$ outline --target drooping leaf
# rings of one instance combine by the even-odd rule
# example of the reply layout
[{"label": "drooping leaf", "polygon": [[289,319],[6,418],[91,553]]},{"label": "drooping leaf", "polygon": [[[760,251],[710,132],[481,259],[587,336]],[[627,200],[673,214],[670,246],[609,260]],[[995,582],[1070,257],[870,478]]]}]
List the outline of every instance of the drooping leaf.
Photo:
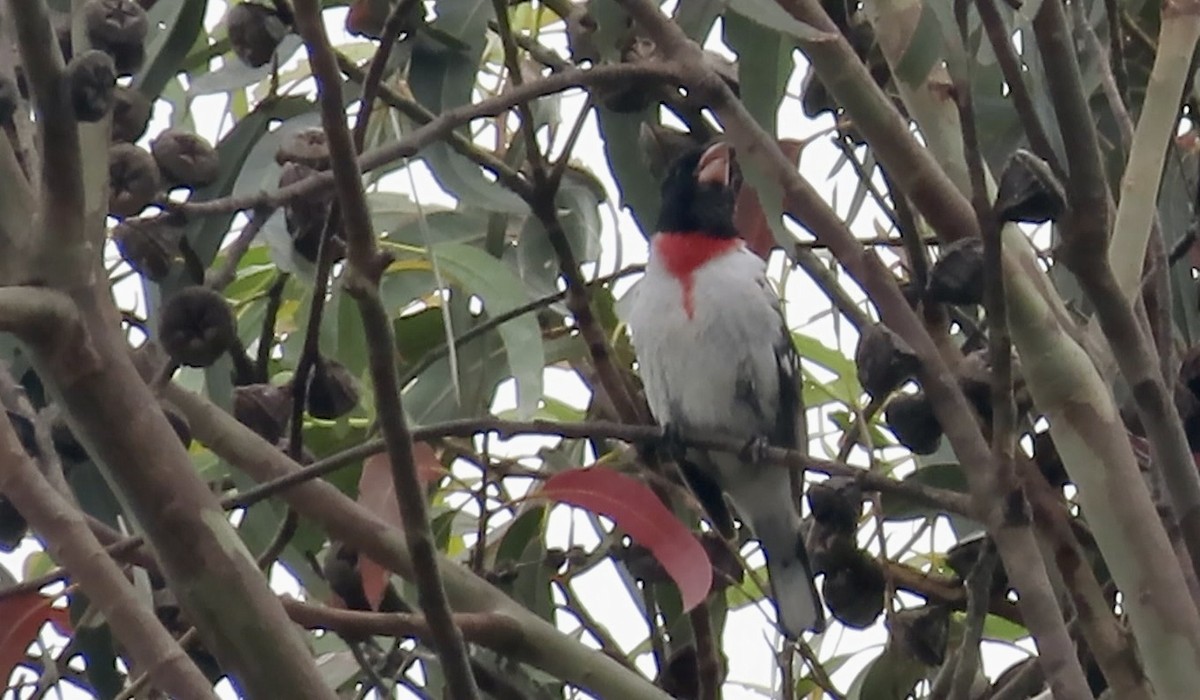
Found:
[{"label": "drooping leaf", "polygon": [[639,141],[642,124],[658,123],[654,110],[648,107],[639,113],[619,113],[600,106],[596,108],[597,121],[609,167],[615,177],[621,198],[620,204],[628,208],[641,233],[647,238],[654,233],[660,206],[660,185],[650,170]]},{"label": "drooping leaf", "polygon": [[55,598],[32,591],[0,599],[0,620],[5,621],[0,627],[0,679],[7,680],[15,669],[25,658],[26,651],[45,623],[52,623],[60,634],[71,635],[72,626],[67,609],[53,606]]},{"label": "drooping leaf", "polygon": [[570,504],[610,518],[639,544],[648,548],[679,588],[685,612],[704,602],[712,586],[712,565],[701,543],[645,484],[634,478],[609,469],[594,467],[563,471],[549,478],[538,493],[543,497]]},{"label": "drooping leaf", "polygon": [[917,682],[925,676],[926,668],[915,658],[898,650],[897,645],[889,644],[882,653],[867,665],[853,683],[847,693],[847,700],[905,700],[912,691]]},{"label": "drooping leaf", "polygon": [[[385,452],[365,458],[360,478],[358,502],[373,514],[398,529],[403,528],[392,472],[391,462]],[[390,576],[388,571],[367,557],[359,555],[359,567],[364,592],[373,609],[378,609]],[[447,473],[429,443],[419,442],[413,444],[413,455],[417,470],[418,479],[426,486],[437,481]]]},{"label": "drooping leaf", "polygon": [[[259,67],[250,67],[230,54],[226,54],[224,66],[191,80],[188,89],[188,96],[197,96],[238,90],[258,83],[270,77],[274,66],[269,62]],[[280,65],[286,63],[303,45],[301,38],[295,34],[285,35],[276,50]]]},{"label": "drooping leaf", "polygon": [[147,19],[151,29],[145,46],[146,56],[144,66],[135,76],[133,86],[149,99],[155,99],[171,79],[179,72],[182,59],[188,55],[204,28],[203,22],[207,7],[207,0],[181,0],[174,2],[156,3],[147,13]]},{"label": "drooping leaf", "polygon": [[[528,297],[521,283],[505,265],[480,249],[458,244],[436,244],[434,251],[445,275],[469,293],[482,299],[486,313],[493,316],[507,312],[528,302]],[[518,411],[525,416],[531,415],[536,409],[543,392],[543,372],[546,362],[540,327],[532,314],[525,314],[502,324],[497,328],[506,350],[509,367],[516,382]]]},{"label": "drooping leaf", "polygon": [[[595,262],[599,256],[602,225],[599,208],[604,200],[603,188],[589,175],[570,170],[564,176],[556,201],[559,213],[559,220],[576,260],[581,263]],[[556,281],[559,276],[559,262],[545,229],[535,217],[529,217],[522,228],[515,251],[517,268],[521,277],[537,295],[546,295],[557,291]]]},{"label": "drooping leaf", "polygon": [[[488,20],[493,18],[492,3],[488,0],[439,0],[435,5],[436,19],[430,26],[439,34],[431,36],[423,32],[414,38],[409,75],[409,85],[415,98],[435,114],[470,102],[484,48]],[[490,210],[521,214],[528,209],[525,203],[513,193],[485,177],[481,168],[440,141],[425,148],[421,154],[441,186],[461,201]],[[434,36],[451,39],[443,42]]]}]

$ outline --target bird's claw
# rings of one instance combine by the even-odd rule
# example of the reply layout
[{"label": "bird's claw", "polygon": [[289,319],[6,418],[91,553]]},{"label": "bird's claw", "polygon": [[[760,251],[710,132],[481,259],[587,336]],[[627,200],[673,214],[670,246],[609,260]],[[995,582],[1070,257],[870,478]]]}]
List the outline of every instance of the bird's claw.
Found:
[{"label": "bird's claw", "polygon": [[751,438],[744,444],[738,455],[745,461],[754,465],[759,465],[766,461],[766,455],[767,451],[770,446],[768,439],[764,436],[759,435]]},{"label": "bird's claw", "polygon": [[663,432],[660,444],[660,448],[663,454],[668,457],[673,461],[678,461],[684,457],[686,451],[685,444],[682,434],[676,426],[672,424],[663,425]]}]

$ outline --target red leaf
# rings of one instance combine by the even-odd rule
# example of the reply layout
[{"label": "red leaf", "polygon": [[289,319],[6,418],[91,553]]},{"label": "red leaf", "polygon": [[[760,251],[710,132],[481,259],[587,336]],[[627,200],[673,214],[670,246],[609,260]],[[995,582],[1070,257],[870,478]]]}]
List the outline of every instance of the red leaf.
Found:
[{"label": "red leaf", "polygon": [[0,600],[0,620],[4,621],[0,626],[0,681],[6,681],[18,665],[24,660],[27,649],[45,623],[50,621],[64,636],[73,632],[67,609],[53,607],[54,598],[41,595],[35,591],[16,595]]},{"label": "red leaf", "polygon": [[539,495],[557,501],[580,507],[611,519],[637,542],[651,552],[679,588],[686,612],[705,600],[712,586],[712,565],[703,547],[692,532],[668,510],[650,488],[635,478],[605,468],[585,468],[559,472],[546,481]]},{"label": "red leaf", "polygon": [[[365,460],[360,478],[358,502],[373,514],[399,529],[403,528],[391,470],[391,465],[386,452],[369,457]],[[388,582],[390,572],[368,558],[360,555],[359,568],[365,595],[373,609],[377,611]],[[435,482],[447,473],[433,449],[427,442],[414,443],[413,450],[420,481],[425,486]]]},{"label": "red leaf", "polygon": [[[744,184],[738,192],[735,204],[734,221],[735,227],[750,250],[765,260],[769,257],[771,251],[777,244],[772,230],[767,220],[756,190]],[[805,142],[791,139],[781,139],[777,144],[793,163],[797,163]]]}]

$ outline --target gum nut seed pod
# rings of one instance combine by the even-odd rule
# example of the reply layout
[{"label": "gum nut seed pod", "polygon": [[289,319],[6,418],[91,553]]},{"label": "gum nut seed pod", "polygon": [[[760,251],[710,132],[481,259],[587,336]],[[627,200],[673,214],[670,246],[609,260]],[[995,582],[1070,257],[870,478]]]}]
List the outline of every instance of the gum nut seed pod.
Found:
[{"label": "gum nut seed pod", "polygon": [[852,479],[844,477],[832,477],[822,482],[811,484],[806,495],[814,520],[842,532],[852,533],[856,530],[861,515],[863,496],[861,487]]},{"label": "gum nut seed pod", "polygon": [[231,348],[236,338],[236,322],[228,302],[218,293],[203,286],[193,286],[184,289],[172,296],[163,307],[160,326],[160,341],[163,347],[172,358],[184,365],[195,367],[208,367]]},{"label": "gum nut seed pod", "polygon": [[112,237],[122,257],[134,271],[152,281],[161,281],[169,274],[179,254],[179,242],[182,236],[182,229],[166,222],[160,217],[126,219],[113,228]]},{"label": "gum nut seed pod", "polygon": [[1038,223],[1056,220],[1067,210],[1065,190],[1048,163],[1029,151],[1018,149],[1009,159],[1002,174],[994,205],[996,216],[1000,221]]},{"label": "gum nut seed pod", "polygon": [[133,0],[88,0],[83,6],[84,25],[89,40],[94,44],[105,46],[140,43],[144,42],[148,32],[149,23],[145,10]]},{"label": "gum nut seed pod", "polygon": [[309,379],[307,394],[307,406],[309,414],[316,418],[331,420],[339,418],[353,410],[359,401],[359,388],[357,379],[341,363],[319,356]]},{"label": "gum nut seed pod", "polygon": [[276,161],[281,165],[288,162],[296,162],[318,170],[328,169],[330,156],[325,131],[317,126],[294,131],[284,136],[276,154]]},{"label": "gum nut seed pod", "polygon": [[280,42],[287,32],[287,28],[272,8],[252,2],[242,2],[229,8],[226,21],[230,43],[235,55],[249,67],[256,68],[263,66],[270,62]]},{"label": "gum nut seed pod", "polygon": [[151,143],[151,151],[168,184],[192,188],[204,187],[215,181],[219,173],[219,160],[217,152],[208,141],[194,133],[178,129],[168,129],[159,134]]},{"label": "gum nut seed pod", "polygon": [[876,323],[864,328],[855,351],[855,360],[859,381],[864,390],[873,397],[884,397],[897,389],[915,374],[920,367],[920,363],[915,353],[907,343],[890,329],[882,324]]},{"label": "gum nut seed pod", "polygon": [[917,454],[931,454],[937,450],[943,433],[941,426],[933,412],[932,407],[923,392],[894,396],[885,411],[884,420],[900,444]]},{"label": "gum nut seed pod", "polygon": [[109,214],[119,218],[131,217],[138,214],[157,197],[161,189],[161,182],[159,169],[150,153],[132,144],[126,143],[118,143],[109,148]]},{"label": "gum nut seed pod", "polygon": [[112,141],[134,143],[145,134],[152,114],[152,104],[140,91],[121,85],[116,85],[114,92],[114,99],[112,125]]},{"label": "gum nut seed pod", "polygon": [[847,565],[826,574],[822,586],[823,598],[833,617],[846,626],[855,629],[864,629],[874,623],[883,612],[886,582],[882,570],[873,558],[860,550]]},{"label": "gum nut seed pod", "polygon": [[116,71],[112,58],[102,51],[89,50],[71,60],[67,67],[67,74],[73,110],[78,120],[82,122],[95,122],[100,120],[110,112],[115,102]]},{"label": "gum nut seed pod", "polygon": [[289,388],[267,384],[252,384],[234,388],[233,412],[236,419],[269,442],[275,443],[279,441],[283,434],[290,418],[291,392]]},{"label": "gum nut seed pod", "polygon": [[984,290],[984,266],[982,241],[978,238],[963,238],[942,248],[941,256],[931,269],[925,298],[930,301],[958,305],[976,305],[982,303]]}]

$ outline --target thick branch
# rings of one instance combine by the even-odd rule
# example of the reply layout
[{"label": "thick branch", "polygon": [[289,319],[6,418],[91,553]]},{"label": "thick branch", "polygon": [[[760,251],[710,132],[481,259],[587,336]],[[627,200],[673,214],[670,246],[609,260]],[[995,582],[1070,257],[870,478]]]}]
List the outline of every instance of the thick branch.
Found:
[{"label": "thick branch", "polygon": [[[451,607],[459,613],[480,612],[507,615],[521,629],[521,642],[506,652],[513,658],[534,666],[600,696],[633,700],[667,700],[665,695],[644,678],[607,657],[571,639],[463,567],[444,558],[438,558]],[[285,492],[283,498],[303,516],[324,529],[330,537],[353,544],[362,554],[409,580],[414,580],[414,562],[402,534],[357,504],[331,484],[320,481],[307,481]],[[261,483],[300,471],[299,465],[230,416],[202,398],[171,385],[163,389],[166,396],[188,419],[196,438],[214,452]]]},{"label": "thick branch", "polygon": [[104,552],[79,511],[52,487],[26,452],[8,420],[0,420],[0,491],[8,498],[44,541],[51,556],[66,567],[111,627],[115,636],[128,651],[135,667],[149,674],[154,686],[174,697],[200,700],[216,698],[211,685],[153,613],[143,602],[113,560]]}]

